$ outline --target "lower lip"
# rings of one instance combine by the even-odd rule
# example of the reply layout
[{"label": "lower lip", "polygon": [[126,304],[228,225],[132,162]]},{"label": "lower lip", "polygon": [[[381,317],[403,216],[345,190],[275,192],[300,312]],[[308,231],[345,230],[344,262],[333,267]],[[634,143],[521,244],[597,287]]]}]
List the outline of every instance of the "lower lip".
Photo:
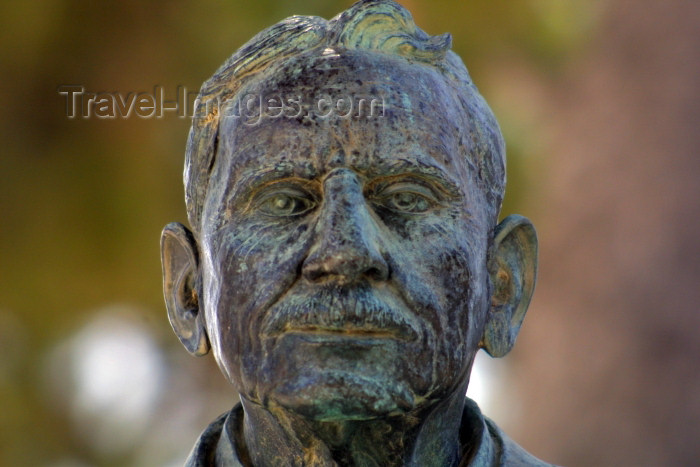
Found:
[{"label": "lower lip", "polygon": [[346,331],[310,330],[305,330],[291,329],[282,334],[291,337],[295,337],[308,342],[319,343],[327,342],[352,344],[357,345],[377,343],[375,341],[384,341],[397,338],[395,334],[387,331],[364,331],[360,332],[354,331],[350,332]]}]

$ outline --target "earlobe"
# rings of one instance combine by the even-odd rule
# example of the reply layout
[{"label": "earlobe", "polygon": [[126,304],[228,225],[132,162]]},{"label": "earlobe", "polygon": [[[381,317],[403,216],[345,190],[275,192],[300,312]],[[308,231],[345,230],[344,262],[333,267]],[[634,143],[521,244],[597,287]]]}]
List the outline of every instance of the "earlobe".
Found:
[{"label": "earlobe", "polygon": [[511,214],[496,227],[494,234],[493,252],[489,265],[489,271],[491,283],[491,305],[487,318],[481,345],[492,357],[500,357],[508,353],[514,344],[534,290],[537,270],[537,240],[535,228],[527,218]]},{"label": "earlobe", "polygon": [[209,350],[209,343],[204,322],[204,314],[200,307],[198,286],[199,282],[199,263],[196,242],[191,232],[184,226],[178,223],[171,223],[164,228],[161,238],[161,254],[163,273],[163,283],[165,300],[169,319],[173,330],[187,350],[192,354],[198,356],[205,355]]}]

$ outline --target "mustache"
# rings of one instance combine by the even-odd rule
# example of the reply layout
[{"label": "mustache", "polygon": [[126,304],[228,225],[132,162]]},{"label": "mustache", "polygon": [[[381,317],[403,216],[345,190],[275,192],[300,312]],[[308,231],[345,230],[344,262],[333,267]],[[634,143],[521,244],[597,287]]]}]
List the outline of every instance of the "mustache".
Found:
[{"label": "mustache", "polygon": [[374,288],[364,284],[350,287],[337,285],[316,286],[311,289],[303,287],[292,288],[271,307],[263,320],[261,328],[263,335],[277,336],[286,332],[295,331],[364,334],[389,334],[407,340],[416,340],[420,334],[420,328],[415,316],[399,297],[386,288]]}]

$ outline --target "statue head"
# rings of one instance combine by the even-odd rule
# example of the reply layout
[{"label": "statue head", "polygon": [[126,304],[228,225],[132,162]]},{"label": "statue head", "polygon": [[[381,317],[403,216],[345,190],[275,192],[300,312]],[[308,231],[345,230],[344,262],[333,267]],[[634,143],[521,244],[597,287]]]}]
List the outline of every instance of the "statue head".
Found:
[{"label": "statue head", "polygon": [[280,407],[316,420],[360,420],[420,410],[466,390],[475,353],[482,347],[493,356],[502,356],[512,348],[534,288],[536,265],[536,237],[531,223],[521,216],[511,216],[497,224],[505,183],[505,148],[498,124],[458,56],[450,50],[450,35],[429,36],[417,27],[407,11],[391,1],[372,0],[360,2],[330,21],[314,17],[292,17],[260,33],[240,49],[201,88],[187,146],[185,172],[186,205],[191,231],[180,224],[168,224],[162,235],[164,286],[170,323],[187,350],[198,356],[212,350],[220,369],[242,397],[268,408]]}]

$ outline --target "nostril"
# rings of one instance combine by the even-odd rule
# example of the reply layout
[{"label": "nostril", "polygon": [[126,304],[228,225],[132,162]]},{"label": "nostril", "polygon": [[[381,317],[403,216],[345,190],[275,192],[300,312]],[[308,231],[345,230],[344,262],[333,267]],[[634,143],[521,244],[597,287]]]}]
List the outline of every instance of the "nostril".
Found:
[{"label": "nostril", "polygon": [[312,282],[316,282],[320,280],[326,273],[320,265],[308,265],[302,268],[302,273],[305,278]]},{"label": "nostril", "polygon": [[375,280],[384,280],[386,275],[378,268],[374,267],[372,267],[366,271],[366,275]]},{"label": "nostril", "polygon": [[316,255],[312,255],[302,266],[301,274],[309,281],[314,282],[320,282],[327,278],[335,278],[345,282],[352,282],[363,277],[378,281],[383,281],[388,279],[389,271],[383,260],[378,260],[372,257],[347,257],[347,255],[337,254],[321,258]]},{"label": "nostril", "polygon": [[387,281],[390,277],[390,270],[389,263],[385,259],[381,257],[376,257],[365,273],[369,277],[377,281]]}]

